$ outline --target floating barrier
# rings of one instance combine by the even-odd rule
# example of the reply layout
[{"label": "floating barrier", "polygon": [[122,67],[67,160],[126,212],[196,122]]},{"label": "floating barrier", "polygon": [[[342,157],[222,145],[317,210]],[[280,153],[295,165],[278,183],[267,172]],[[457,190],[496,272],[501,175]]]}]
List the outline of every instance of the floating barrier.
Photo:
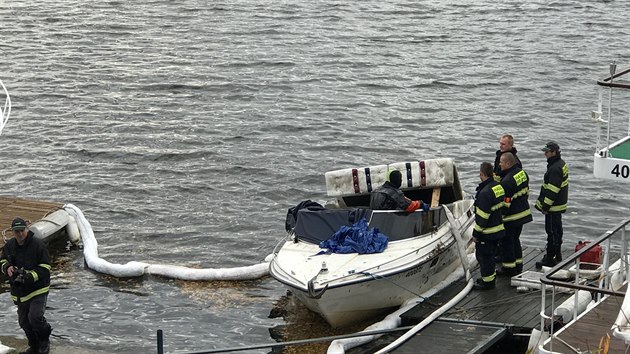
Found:
[{"label": "floating barrier", "polygon": [[[123,278],[138,277],[145,275],[156,275],[175,279],[195,281],[228,280],[247,280],[260,278],[268,274],[269,265],[272,255],[267,256],[264,262],[250,266],[230,268],[201,269],[175,265],[154,264],[132,261],[125,264],[117,264],[111,263],[99,257],[98,252],[98,245],[91,226],[79,208],[71,204],[65,204],[64,209],[74,220],[74,226],[69,222],[68,236],[79,234],[82,241],[84,257],[88,268],[101,273]],[[76,229],[72,230],[75,225]]]}]

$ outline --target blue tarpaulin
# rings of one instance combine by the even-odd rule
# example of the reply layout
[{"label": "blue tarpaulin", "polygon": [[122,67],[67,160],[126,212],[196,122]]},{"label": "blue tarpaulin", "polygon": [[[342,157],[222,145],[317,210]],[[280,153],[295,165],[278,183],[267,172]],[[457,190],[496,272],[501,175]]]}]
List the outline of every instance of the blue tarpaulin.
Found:
[{"label": "blue tarpaulin", "polygon": [[361,254],[380,253],[384,251],[388,243],[388,237],[382,233],[376,228],[369,229],[366,219],[362,218],[356,223],[351,226],[341,226],[339,230],[333,234],[330,239],[320,242],[320,248],[328,249],[327,253],[357,253]]}]

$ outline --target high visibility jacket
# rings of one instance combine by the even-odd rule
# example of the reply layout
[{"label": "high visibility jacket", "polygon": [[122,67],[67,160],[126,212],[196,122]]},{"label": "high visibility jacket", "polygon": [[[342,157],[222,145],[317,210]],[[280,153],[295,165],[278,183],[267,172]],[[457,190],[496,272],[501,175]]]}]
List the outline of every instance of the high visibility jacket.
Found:
[{"label": "high visibility jacket", "polygon": [[535,207],[541,211],[551,213],[563,213],[567,210],[569,179],[569,174],[568,167],[558,154],[548,159],[548,163],[547,170],[544,176],[543,184]]},{"label": "high visibility jacket", "polygon": [[508,170],[503,172],[501,185],[505,191],[505,206],[503,214],[503,221],[506,227],[523,225],[533,220],[530,206],[528,201],[529,191],[529,178],[526,172],[516,165]]},{"label": "high visibility jacket", "polygon": [[34,235],[32,231],[28,231],[28,235],[23,245],[19,245],[15,238],[9,239],[4,246],[0,260],[0,268],[3,273],[8,275],[7,271],[9,266],[16,268],[24,268],[27,274],[23,283],[14,281],[14,278],[10,278],[11,290],[11,297],[15,304],[26,303],[38,295],[48,294],[50,282],[50,273],[51,269],[48,250],[41,240],[37,239]]},{"label": "high visibility jacket", "polygon": [[516,160],[515,166],[516,166],[522,169],[522,164],[520,160],[517,155],[517,150],[514,146],[510,151],[506,151],[504,152],[500,150],[496,150],[496,156],[493,169],[495,181],[500,182],[501,180],[502,171],[500,165],[499,166],[500,158],[504,153],[511,152],[514,156]]},{"label": "high visibility jacket", "polygon": [[479,184],[474,202],[475,208],[475,225],[473,229],[473,236],[482,241],[491,241],[501,239],[505,234],[505,230],[502,218],[502,211],[504,207],[505,192],[502,186],[491,178],[489,178]]}]

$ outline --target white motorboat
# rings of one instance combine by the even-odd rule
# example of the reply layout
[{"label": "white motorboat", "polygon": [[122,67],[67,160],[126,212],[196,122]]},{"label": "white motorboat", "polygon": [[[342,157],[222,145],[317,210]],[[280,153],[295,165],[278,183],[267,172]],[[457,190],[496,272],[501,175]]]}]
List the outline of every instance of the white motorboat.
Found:
[{"label": "white motorboat", "polygon": [[[453,159],[443,158],[326,172],[327,195],[336,199],[324,209],[317,210],[304,208],[297,211],[294,227],[288,227],[289,234],[277,247],[270,265],[270,275],[288,287],[293,294],[311,310],[317,312],[334,328],[373,316],[387,308],[396,307],[432,288],[461,266],[456,236],[468,245],[471,239],[474,221],[473,200],[464,197]],[[348,254],[326,253],[319,246],[320,242],[327,240],[342,226],[350,226],[365,217],[370,228],[376,227],[389,238],[387,247],[382,253],[362,254],[354,253]],[[403,173],[402,191],[412,200],[432,201],[430,210],[410,213],[398,211],[379,211],[369,209],[370,192],[385,182],[387,170],[398,169]]]}]

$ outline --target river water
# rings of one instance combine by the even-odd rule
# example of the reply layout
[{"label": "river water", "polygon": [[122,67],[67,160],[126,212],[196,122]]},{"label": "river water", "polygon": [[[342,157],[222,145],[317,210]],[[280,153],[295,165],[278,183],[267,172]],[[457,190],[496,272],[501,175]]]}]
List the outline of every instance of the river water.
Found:
[{"label": "river water", "polygon": [[[610,61],[627,64],[630,1],[377,1],[339,2],[154,0],[85,2],[72,0],[0,1],[0,77],[13,95],[12,117],[0,140],[1,187],[3,194],[74,204],[81,208],[95,230],[100,256],[116,264],[132,260],[214,268],[250,265],[263,261],[283,235],[286,209],[305,199],[326,200],[323,174],[329,170],[435,157],[454,157],[466,190],[472,192],[477,184],[479,162],[493,159],[500,134],[513,133],[520,157],[531,178],[533,203],[547,164],[540,149],[550,138],[558,141],[571,171],[570,211],[565,215],[565,244],[569,247],[580,239],[593,239],[628,215],[628,188],[592,177],[592,157],[596,142],[596,127],[589,114],[596,108],[596,80],[607,76]],[[118,353],[154,352],[156,329],[164,330],[166,351],[186,351],[274,342],[269,329],[282,327],[285,340],[332,333],[297,305],[295,309],[296,322],[316,326],[302,334],[288,319],[268,317],[286,291],[269,276],[255,281],[191,283],[151,277],[131,280],[117,280],[85,269],[81,248],[69,247],[55,254],[56,285],[51,292],[47,314],[58,340]],[[21,336],[14,310],[5,287],[0,297],[0,334]],[[525,227],[522,239],[527,246],[543,246],[545,237],[542,217],[536,212],[534,222]]]}]

